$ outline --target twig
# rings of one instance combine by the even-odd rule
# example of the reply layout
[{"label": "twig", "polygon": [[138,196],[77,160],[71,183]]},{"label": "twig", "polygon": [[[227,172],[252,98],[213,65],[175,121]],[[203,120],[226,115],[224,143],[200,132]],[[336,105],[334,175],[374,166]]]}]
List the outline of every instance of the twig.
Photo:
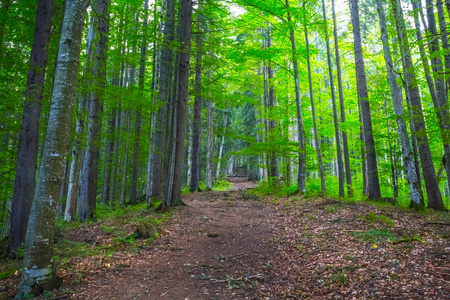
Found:
[{"label": "twig", "polygon": [[319,247],[315,247],[313,250],[306,252],[305,252],[299,255],[301,256],[298,257],[303,257],[305,255],[310,254],[314,252],[319,249]]}]

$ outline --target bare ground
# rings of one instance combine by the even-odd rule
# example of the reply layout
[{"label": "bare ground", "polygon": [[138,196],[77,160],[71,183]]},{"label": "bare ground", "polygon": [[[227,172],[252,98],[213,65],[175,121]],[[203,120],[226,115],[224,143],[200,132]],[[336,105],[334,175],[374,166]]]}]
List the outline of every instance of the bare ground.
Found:
[{"label": "bare ground", "polygon": [[[49,297],[61,299],[294,299],[450,299],[450,244],[448,232],[450,219],[448,214],[422,214],[388,206],[376,206],[365,203],[348,203],[322,198],[305,201],[299,197],[258,199],[244,190],[253,186],[248,181],[234,182],[234,191],[187,194],[183,199],[187,206],[177,209],[164,227],[160,237],[152,243],[142,243],[133,251],[122,251],[110,257],[100,256],[72,259],[59,274],[64,280],[64,290]],[[100,229],[84,229],[68,235],[70,239],[89,239],[95,245],[110,243]],[[18,278],[9,279],[9,284],[18,283]]]}]

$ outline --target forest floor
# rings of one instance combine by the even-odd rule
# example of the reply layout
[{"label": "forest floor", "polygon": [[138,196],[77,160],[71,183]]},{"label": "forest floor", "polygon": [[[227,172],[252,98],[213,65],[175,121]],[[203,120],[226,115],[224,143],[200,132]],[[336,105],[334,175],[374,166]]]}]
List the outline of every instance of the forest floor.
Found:
[{"label": "forest floor", "polygon": [[[58,274],[63,280],[63,289],[42,295],[37,299],[190,299],[359,299],[450,299],[450,243],[449,234],[450,214],[443,212],[420,213],[388,205],[341,201],[325,198],[304,199],[299,196],[284,197],[260,196],[248,190],[254,184],[247,182],[235,182],[233,190],[225,192],[208,192],[189,194],[182,198],[187,205],[179,208],[159,221],[152,212],[129,215],[81,226],[74,230],[61,233],[60,242],[73,251],[84,251],[82,255],[59,259]],[[0,282],[0,297],[12,297],[20,279],[20,272]],[[146,231],[153,230],[150,239],[129,238],[137,231],[144,236]],[[151,225],[145,226],[135,220],[152,219]],[[80,243],[84,244],[84,248],[77,248]],[[86,255],[87,247],[91,252]]]}]

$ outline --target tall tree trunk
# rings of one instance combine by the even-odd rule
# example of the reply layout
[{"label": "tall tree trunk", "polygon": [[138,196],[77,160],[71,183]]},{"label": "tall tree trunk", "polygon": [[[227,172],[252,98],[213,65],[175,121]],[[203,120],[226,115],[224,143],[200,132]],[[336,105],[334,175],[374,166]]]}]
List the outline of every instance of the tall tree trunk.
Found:
[{"label": "tall tree trunk", "polygon": [[108,7],[108,0],[97,0],[94,4],[94,9],[98,15],[97,40],[96,48],[94,58],[94,63],[92,72],[93,76],[93,80],[92,84],[94,88],[90,95],[88,107],[89,111],[89,120],[88,124],[85,155],[83,161],[83,172],[80,195],[78,202],[78,220],[85,221],[93,216],[96,206],[97,180],[98,175],[99,147],[101,123],[101,118],[100,113],[103,109],[103,100],[105,91],[106,79],[106,57],[109,26]]},{"label": "tall tree trunk", "polygon": [[[155,38],[153,45],[153,71],[152,86],[153,90],[152,97],[153,98],[152,103],[151,122],[149,144],[149,150],[147,171],[146,194],[147,200],[147,204],[150,205],[151,201],[152,190],[153,160],[153,155],[155,143],[154,142],[156,119],[157,91],[158,91],[159,81],[158,79],[159,77],[160,57],[161,49],[160,45]],[[157,16],[157,1],[155,1],[154,6],[154,11],[155,33],[157,28],[159,34],[163,33],[162,32],[162,20],[164,16],[164,3],[161,12],[161,17],[159,21],[156,26]]]},{"label": "tall tree trunk", "polygon": [[111,197],[111,177],[113,165],[112,166],[113,161],[113,157],[115,145],[115,138],[114,134],[116,129],[117,111],[116,107],[113,107],[111,110],[106,139],[107,140],[105,154],[105,158],[103,175],[103,179],[101,197],[101,202],[107,205],[110,203]]},{"label": "tall tree trunk", "polygon": [[[406,35],[406,31],[401,7],[396,0],[391,0],[393,8],[400,47],[403,65],[403,69],[405,84],[408,88],[413,115],[413,119],[419,150],[423,173],[424,173],[425,184],[428,197],[428,206],[431,208],[442,208],[443,204],[439,186],[436,178],[436,174],[432,159],[422,108],[421,101],[415,75],[415,71],[410,52],[406,50],[409,49],[409,42]],[[411,205],[417,207],[416,203],[411,202]]]},{"label": "tall tree trunk", "polygon": [[216,172],[216,181],[220,180],[219,179],[221,164],[221,162],[223,151],[225,141],[225,137],[227,126],[228,117],[227,119],[227,114],[224,110],[223,115],[223,133],[221,143],[219,148],[218,161]]},{"label": "tall tree trunk", "polygon": [[[433,38],[430,42],[431,58],[435,81],[437,101],[434,102],[435,108],[439,121],[439,125],[444,151],[444,163],[446,170],[448,184],[450,184],[450,120],[447,88],[446,90],[445,74],[444,76],[439,44],[439,39]],[[427,7],[428,27],[429,31],[432,36],[437,36],[437,32],[433,1],[429,0],[426,0]],[[448,39],[446,34],[444,39],[448,50]],[[441,22],[445,32],[445,17],[443,22]],[[450,58],[447,53],[446,60],[450,63]]]},{"label": "tall tree trunk", "polygon": [[296,99],[297,115],[298,129],[299,151],[298,183],[298,187],[297,190],[302,193],[306,191],[306,160],[305,162],[306,156],[305,139],[303,119],[301,105],[301,100],[300,87],[298,67],[296,46],[295,43],[294,25],[292,23],[291,17],[289,9],[289,0],[286,0],[286,5],[288,16],[288,22],[289,26],[292,51],[295,82]]},{"label": "tall tree trunk", "polygon": [[[268,110],[269,116],[268,120],[269,124],[269,140],[271,145],[270,147],[272,150],[270,154],[270,161],[269,165],[270,177],[275,178],[275,182],[279,176],[277,152],[273,149],[275,148],[274,143],[276,136],[275,130],[276,124],[274,113],[275,102],[274,91],[274,77],[272,65],[272,61],[269,59],[268,68]],[[270,48],[272,45],[272,41],[270,33],[270,27],[267,31],[267,48]]]},{"label": "tall tree trunk", "polygon": [[335,92],[333,73],[332,66],[331,58],[331,54],[328,35],[328,24],[326,14],[325,6],[325,2],[326,1],[322,0],[323,16],[325,23],[325,39],[327,51],[327,57],[329,74],[331,94],[333,109],[333,114],[335,131],[336,145],[337,156],[338,170],[339,192],[339,197],[344,197],[345,193],[344,192],[344,180],[345,182],[344,173],[344,168],[342,158],[340,138],[339,127],[339,122],[337,114],[337,110]]},{"label": "tall tree trunk", "polygon": [[[211,191],[212,189],[212,161],[213,149],[214,127],[213,120],[214,108],[214,104],[211,99],[207,99],[207,142],[206,165],[206,170],[205,174],[206,186],[206,191]],[[211,77],[210,80],[211,82]]]},{"label": "tall tree trunk", "polygon": [[[345,106],[343,91],[341,68],[340,59],[339,42],[337,30],[337,26],[335,9],[334,0],[332,0],[332,5],[334,28],[335,50],[337,73],[338,87],[339,91],[340,113],[340,121],[343,125],[346,119]],[[345,166],[345,172],[347,184],[347,192],[348,196],[353,196],[352,180],[352,176],[351,172],[349,151],[348,144],[347,132],[341,126],[343,147],[344,152]]]},{"label": "tall tree trunk", "polygon": [[[133,148],[132,171],[131,175],[130,198],[130,203],[137,203],[137,186],[139,174],[140,164],[140,139],[142,123],[142,119],[141,106],[139,105],[136,111],[135,126],[135,135]],[[148,14],[148,0],[144,0],[144,5],[143,30],[142,45],[141,43],[140,57],[139,80],[139,93],[140,97],[143,97],[144,87],[145,72],[146,62],[147,40]]]},{"label": "tall tree trunk", "polygon": [[447,28],[447,24],[445,19],[445,15],[443,5],[443,1],[441,0],[436,0],[436,4],[438,15],[439,25],[442,43],[442,46],[445,51],[444,57],[445,61],[445,68],[448,70],[444,73],[445,75],[444,76],[446,80],[446,84],[447,96],[450,88],[450,74],[448,74],[448,73],[450,69],[450,48],[449,44]]},{"label": "tall tree trunk", "polygon": [[325,177],[322,159],[322,155],[318,135],[318,131],[317,127],[315,107],[313,93],[312,77],[310,59],[310,52],[309,45],[308,32],[306,22],[304,25],[304,30],[306,46],[306,52],[308,69],[309,85],[309,90],[311,102],[311,106],[313,122],[314,130],[314,140],[317,154],[318,158],[319,169],[319,173],[321,181],[321,191],[322,195],[326,195],[326,190]]},{"label": "tall tree trunk", "polygon": [[402,101],[402,95],[400,87],[397,84],[397,77],[395,73],[394,66],[391,55],[385,15],[383,7],[382,0],[377,0],[377,8],[379,16],[381,33],[381,39],[383,43],[383,50],[390,88],[391,96],[393,103],[399,137],[402,148],[403,161],[407,176],[410,192],[410,197],[415,206],[424,206],[424,201],[420,183],[418,179],[410,146],[405,118],[403,111]]},{"label": "tall tree trunk", "polygon": [[181,204],[181,184],[184,155],[184,150],[186,123],[186,107],[188,95],[189,77],[189,68],[191,39],[192,17],[192,0],[181,0],[180,43],[181,47],[180,52],[179,70],[178,81],[178,91],[177,100],[175,104],[176,108],[176,113],[173,117],[177,120],[176,129],[176,138],[175,145],[173,145],[175,152],[174,171],[173,182],[169,182],[169,185],[172,185],[172,192],[170,198],[166,196],[162,204],[162,208],[175,206]]},{"label": "tall tree trunk", "polygon": [[22,276],[18,292],[14,298],[23,300],[27,294],[38,295],[44,290],[51,290],[59,285],[55,272],[53,261],[53,253],[54,225],[59,191],[64,170],[65,160],[69,143],[70,129],[72,121],[73,105],[76,90],[82,34],[87,4],[86,0],[75,0],[66,2],[65,15],[63,23],[55,73],[55,79],[48,123],[40,169],[27,230]]},{"label": "tall tree trunk", "polygon": [[51,33],[51,28],[53,16],[54,0],[39,0],[37,5],[36,22],[30,61],[30,66],[27,78],[27,87],[25,93],[25,98],[24,109],[20,134],[15,177],[12,201],[11,224],[11,228],[8,246],[9,258],[15,258],[17,250],[25,240],[26,231],[35,188],[35,176],[37,165],[38,148],[39,138],[39,123],[41,112],[42,99],[44,88],[44,80],[48,57],[48,46]]},{"label": "tall tree trunk", "polygon": [[[199,187],[200,173],[199,167],[200,163],[201,137],[201,102],[202,98],[201,91],[202,88],[201,81],[202,74],[201,73],[202,65],[201,67],[202,59],[202,45],[203,39],[201,34],[196,35],[196,43],[197,51],[196,56],[195,79],[194,115],[193,127],[192,150],[191,178],[190,187],[190,192],[192,193],[197,191],[201,191]],[[198,22],[199,32],[203,31],[202,30],[202,25],[201,14],[199,14],[197,22]]]},{"label": "tall tree trunk", "polygon": [[165,130],[167,121],[167,103],[169,98],[171,59],[171,51],[169,47],[170,44],[173,40],[173,34],[172,30],[174,19],[174,5],[173,0],[167,0],[167,5],[166,18],[164,28],[164,37],[163,46],[161,54],[160,80],[159,95],[159,100],[165,103],[159,108],[155,132],[155,140],[153,157],[152,196],[158,198],[162,198],[162,183],[165,178],[165,171],[163,167],[163,154],[167,152],[165,148],[166,140],[166,134]]},{"label": "tall tree trunk", "polygon": [[350,0],[351,19],[352,19],[354,38],[355,65],[357,80],[357,89],[359,102],[360,102],[362,118],[364,129],[364,135],[367,160],[368,182],[368,199],[371,200],[381,198],[381,193],[380,189],[374,140],[373,135],[370,106],[368,99],[367,86],[361,41],[358,0]]}]

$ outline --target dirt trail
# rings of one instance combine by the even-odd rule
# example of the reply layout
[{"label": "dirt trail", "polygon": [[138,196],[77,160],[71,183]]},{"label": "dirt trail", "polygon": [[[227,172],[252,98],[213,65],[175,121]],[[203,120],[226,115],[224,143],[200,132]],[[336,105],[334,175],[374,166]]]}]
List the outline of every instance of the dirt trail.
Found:
[{"label": "dirt trail", "polygon": [[[260,295],[265,291],[265,283],[270,279],[267,271],[271,265],[271,259],[276,248],[271,241],[274,237],[273,221],[274,213],[273,209],[258,202],[239,200],[240,191],[210,192],[190,194],[183,198],[187,206],[176,211],[161,237],[147,249],[140,249],[135,254],[116,255],[112,258],[117,262],[107,270],[102,270],[85,278],[81,284],[71,287],[75,292],[71,299],[218,299],[261,299]],[[240,182],[235,184],[235,189],[244,189],[252,186],[250,182]]]}]

